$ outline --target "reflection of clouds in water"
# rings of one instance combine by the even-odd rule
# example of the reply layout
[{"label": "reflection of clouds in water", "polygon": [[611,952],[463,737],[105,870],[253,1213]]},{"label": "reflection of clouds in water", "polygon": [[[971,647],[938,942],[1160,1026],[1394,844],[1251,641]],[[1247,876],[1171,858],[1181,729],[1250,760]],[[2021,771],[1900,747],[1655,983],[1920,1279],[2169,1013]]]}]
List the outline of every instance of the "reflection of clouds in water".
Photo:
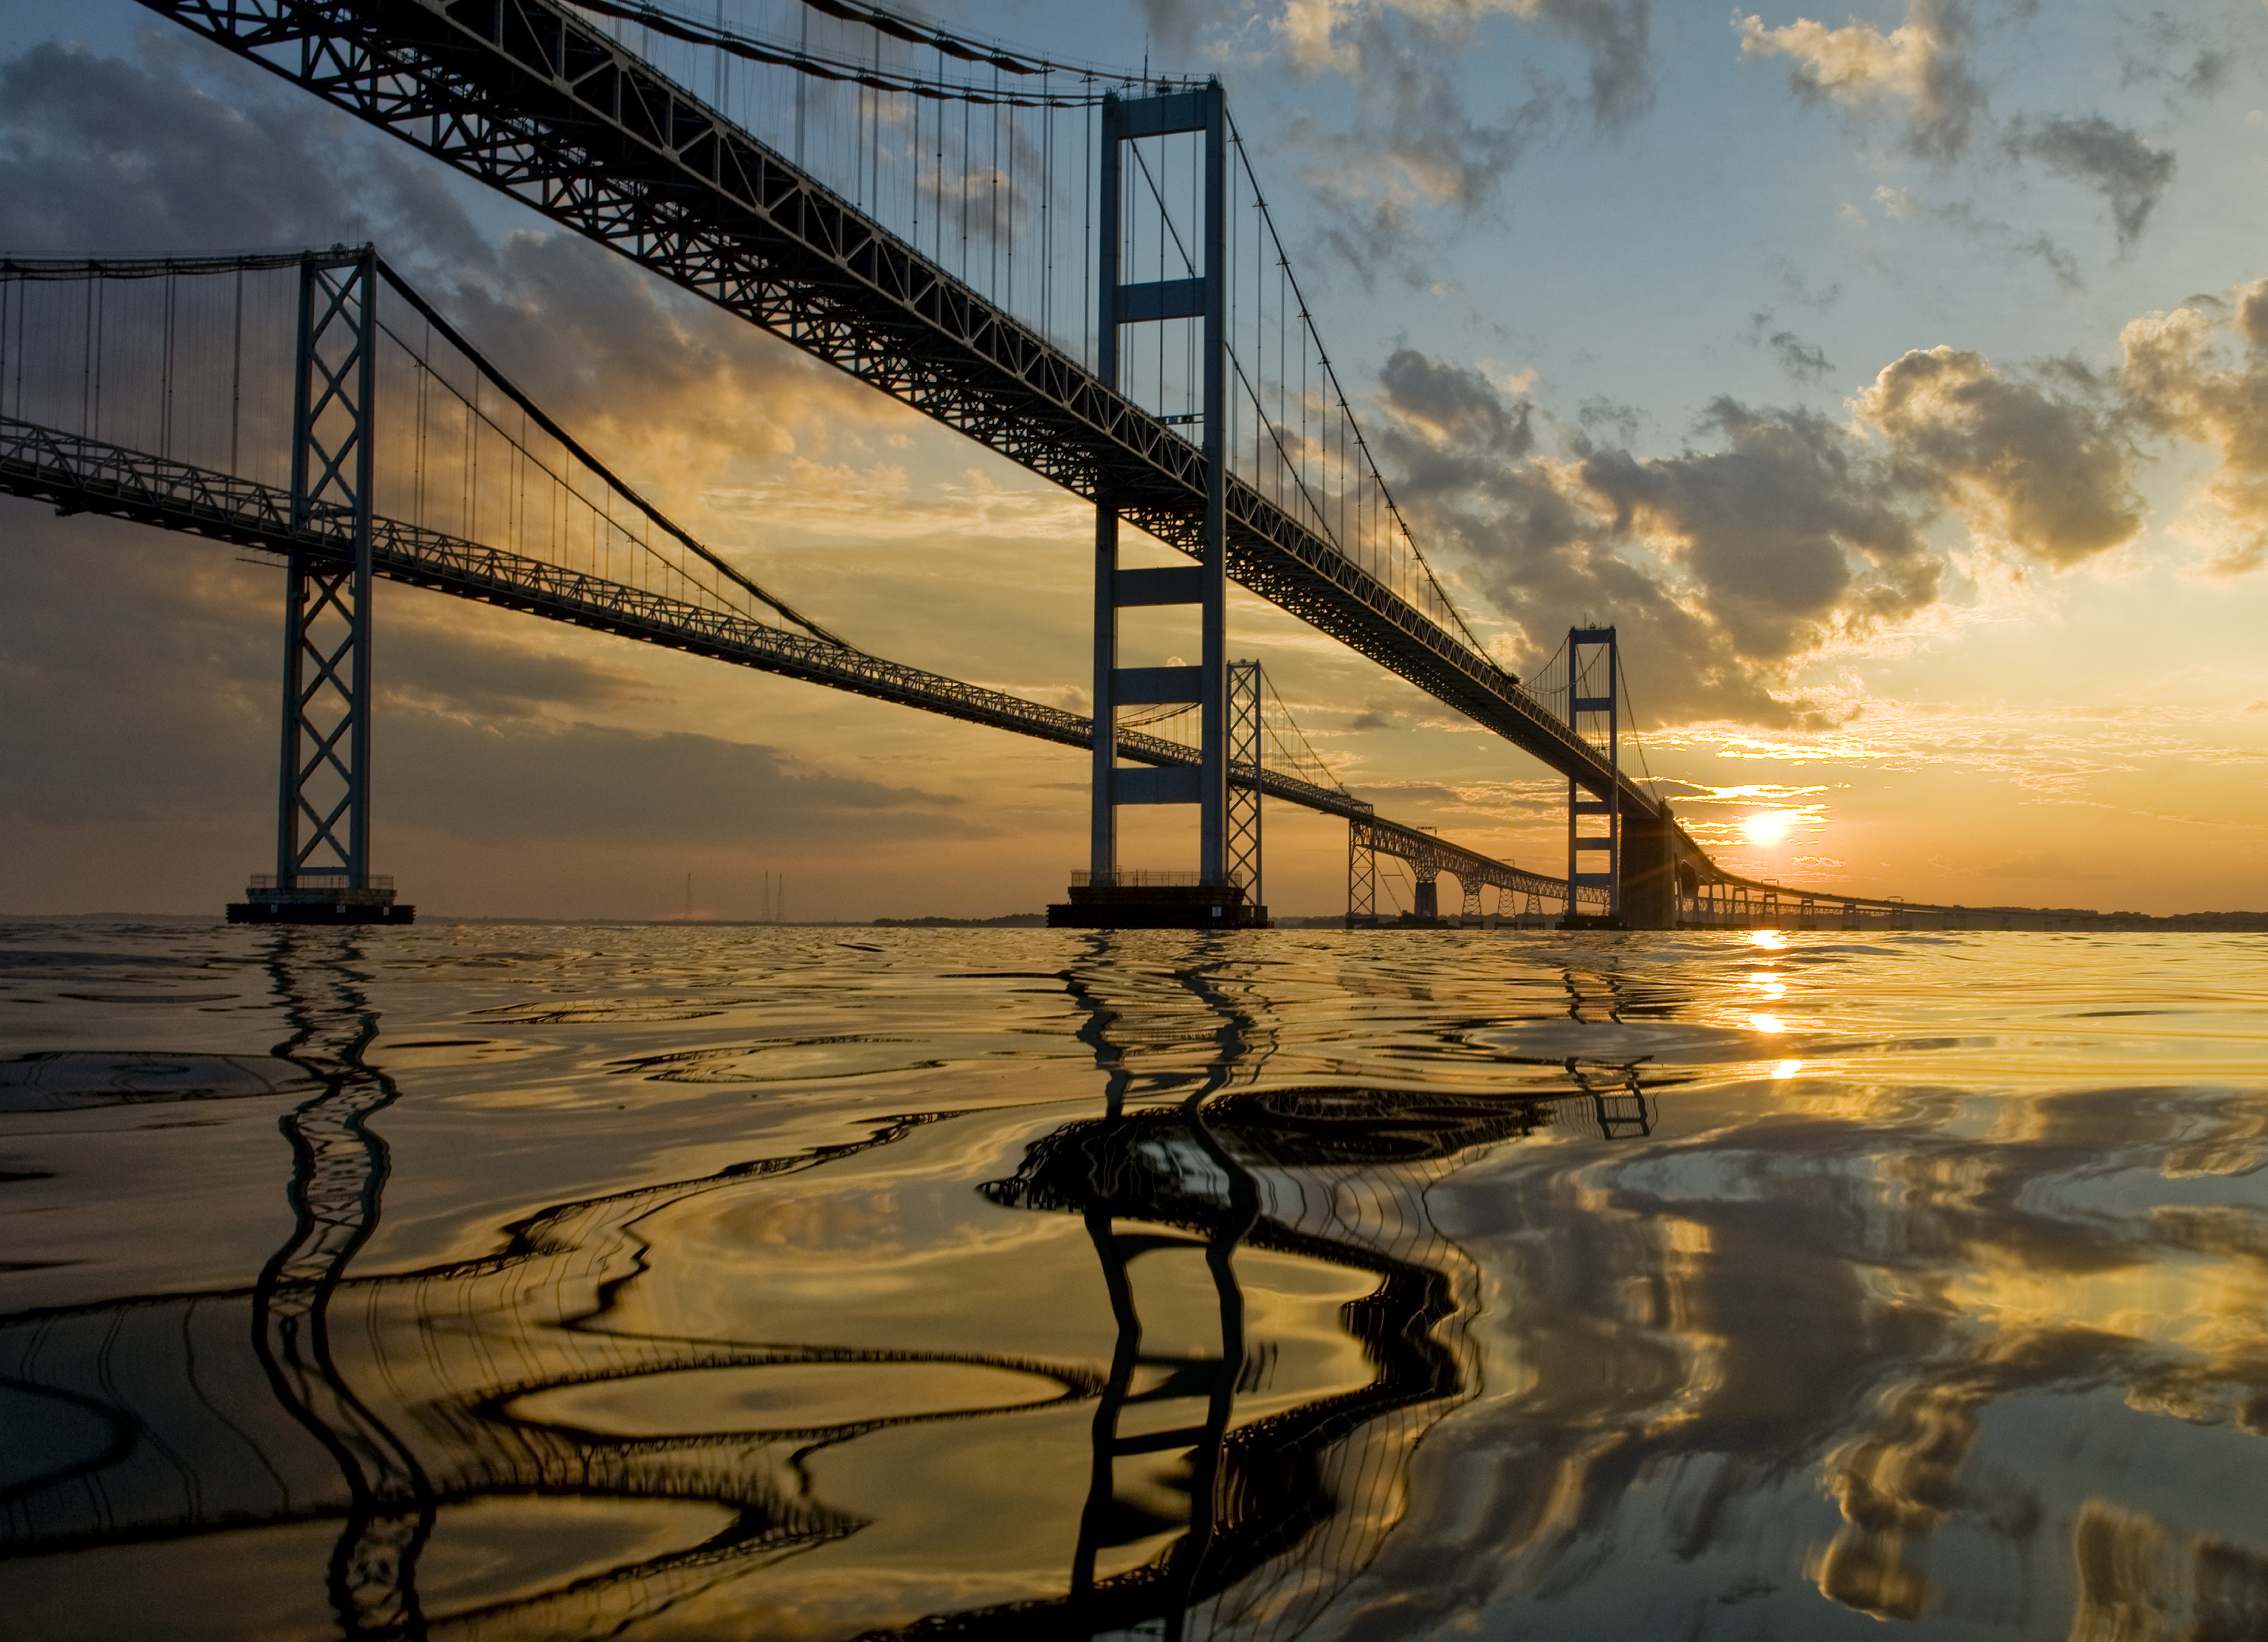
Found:
[{"label": "reflection of clouds in water", "polygon": [[[830,931],[621,931],[500,969],[483,943],[443,928],[399,931],[372,989],[393,1000],[402,1095],[368,1123],[394,1145],[388,1226],[330,1295],[331,1361],[430,1480],[432,1528],[416,1569],[428,1617],[490,1602],[496,1628],[588,1630],[645,1615],[744,1631],[1005,1623],[1017,1602],[1061,1602],[1076,1541],[1097,1541],[1089,1588],[1130,1624],[1195,1603],[1188,1634],[1404,1635],[1461,1624],[1535,1635],[1866,1635],[1873,1619],[2023,1612],[2054,1634],[2250,1635],[2268,1607],[2256,1509],[2258,1442],[2268,1431],[2268,1101],[2257,1081],[2260,1000],[2241,943],[1755,933],[1766,939],[1205,938],[882,931],[849,949]],[[257,1584],[227,1544],[307,1545],[286,1579],[315,1594],[352,1507],[337,1464],[266,1389],[235,1281],[151,1280],[148,1298],[103,1300],[103,1265],[15,1275],[83,1300],[0,1321],[0,1372],[33,1386],[54,1451],[10,1543],[14,1588],[69,1592],[68,1559],[29,1554],[79,1534],[73,1567],[171,1573],[119,1536],[158,1525]],[[1128,1244],[1140,1331],[1125,1432],[1203,1426],[1211,1391],[1228,1386],[1212,1485],[1177,1452],[1124,1455],[1101,1510],[1086,1495],[1117,1344],[1095,1229]],[[275,1116],[313,1089],[265,1101],[188,1096],[180,1108],[260,1139],[258,1263],[276,1238]],[[60,1202],[127,1151],[92,1132],[25,1164],[57,1178],[0,1187]],[[102,1214],[171,1225],[134,1179],[103,1177]],[[149,1138],[190,1170],[227,1150],[210,1126]],[[60,999],[41,1019],[143,1020],[148,1006]],[[168,1446],[111,1453],[121,1398]],[[129,1104],[26,1115],[44,1127],[131,1119]],[[1245,1336],[1226,1373],[1221,1307],[1233,1295]],[[466,1096],[561,1098],[557,1110],[474,1107]],[[177,1460],[203,1491],[187,1519]],[[1787,999],[1765,1037],[1748,1011]],[[355,1543],[387,1544],[382,1509]],[[218,1090],[218,1062],[178,1084]],[[114,1080],[91,1058],[72,1088]]]},{"label": "reflection of clouds in water", "polygon": [[[2011,1602],[2014,1568],[2031,1602],[2080,1614],[2080,1635],[2124,1602],[2154,1635],[2214,1603],[2264,1618],[2268,1589],[2242,1585],[2260,1555],[2229,1543],[2257,1499],[2254,1443],[2268,1428],[2268,1216],[2247,1175],[2210,1175],[2183,1191],[2167,1167],[2175,1147],[2256,1129],[2268,1099],[2231,1089],[2174,1103],[2124,1090],[2033,1099],[2008,1135],[1964,1138],[1967,1102],[1914,1101],[1786,1126],[1705,1130],[1697,1144],[1661,1138],[1563,1175],[1541,1154],[1506,1153],[1470,1188],[1514,1201],[1519,1222],[1552,1227],[1546,1248],[1484,1241],[1474,1253],[1504,1284],[1491,1354],[1516,1354],[1528,1382],[1436,1439],[1437,1486],[1482,1506],[1474,1532],[1509,1558],[1423,1610],[1496,1609],[1519,1597],[1543,1634],[1602,1634],[1708,1601],[1708,1568],[1762,1533],[1789,1535],[1776,1564],[1806,1566],[1818,1593],[1861,1613],[1908,1619]],[[1648,1609],[1602,1577],[1656,1535],[1669,1535],[1693,1572],[1668,1578]],[[1411,1584],[1465,1537],[1438,1519],[1389,1549],[1385,1581]],[[2169,1476],[2155,1464],[2169,1440],[2140,1424],[2107,1444],[2089,1435],[2120,1410],[2175,1420],[2198,1464]],[[1841,1522],[1816,1539],[1800,1505],[1802,1477],[1816,1477]],[[2125,1550],[2152,1536],[2174,1546],[2144,1580]],[[2196,1194],[2236,1197],[2200,1213],[2149,1200]],[[2139,1495],[2145,1509],[2087,1498],[2107,1484]],[[1756,1599],[1792,1624],[1801,1602]],[[2048,1425],[1999,1410],[2044,1410]]]}]

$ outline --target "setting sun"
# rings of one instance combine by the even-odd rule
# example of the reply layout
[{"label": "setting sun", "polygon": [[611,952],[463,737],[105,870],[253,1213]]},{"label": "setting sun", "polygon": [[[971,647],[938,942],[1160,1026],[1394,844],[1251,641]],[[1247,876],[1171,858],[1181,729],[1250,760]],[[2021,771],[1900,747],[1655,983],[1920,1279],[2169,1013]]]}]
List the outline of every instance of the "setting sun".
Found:
[{"label": "setting sun", "polygon": [[1756,813],[1747,817],[1741,825],[1749,842],[1758,844],[1770,844],[1778,843],[1786,837],[1793,822],[1793,816],[1787,812],[1770,811]]}]

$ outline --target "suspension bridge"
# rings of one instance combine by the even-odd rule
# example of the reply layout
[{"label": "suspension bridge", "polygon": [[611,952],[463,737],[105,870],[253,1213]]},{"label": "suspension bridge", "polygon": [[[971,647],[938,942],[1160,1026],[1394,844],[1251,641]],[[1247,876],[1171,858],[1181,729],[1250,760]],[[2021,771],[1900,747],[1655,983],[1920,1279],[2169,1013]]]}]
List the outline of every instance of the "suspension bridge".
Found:
[{"label": "suspension bridge", "polygon": [[[1332,367],[1219,83],[1118,75],[943,31],[853,0],[802,0],[766,29],[620,0],[144,0],[142,4],[956,431],[1094,505],[1093,715],[1085,717],[869,655],[750,578],[623,483],[369,247],[232,258],[0,259],[0,490],[272,554],[285,570],[285,664],[276,859],[232,917],[394,921],[410,916],[371,859],[371,585],[387,578],[1087,750],[1092,765],[1090,858],[1053,922],[1231,926],[1263,921],[1262,799],[1285,801],[1348,821],[1350,922],[1376,922],[1379,856],[1409,865],[1418,917],[1438,917],[1440,874],[1459,880],[1462,911],[1585,924],[1959,922],[1982,914],[1748,880],[1719,867],[1620,758],[1627,723],[1614,629],[1571,630],[1564,682],[1532,687],[1494,661],[1458,612],[1396,505]],[[1566,867],[1528,872],[1377,813],[1346,791],[1276,701],[1260,665],[1230,657],[1226,589],[1235,582],[1496,733],[1569,783]],[[1119,862],[1118,811],[1130,805],[1186,806],[1197,822],[1193,870],[1133,869]],[[1165,606],[1194,617],[1197,665],[1122,666],[1120,614]],[[1124,526],[1187,556],[1186,569],[1122,564]]]}]

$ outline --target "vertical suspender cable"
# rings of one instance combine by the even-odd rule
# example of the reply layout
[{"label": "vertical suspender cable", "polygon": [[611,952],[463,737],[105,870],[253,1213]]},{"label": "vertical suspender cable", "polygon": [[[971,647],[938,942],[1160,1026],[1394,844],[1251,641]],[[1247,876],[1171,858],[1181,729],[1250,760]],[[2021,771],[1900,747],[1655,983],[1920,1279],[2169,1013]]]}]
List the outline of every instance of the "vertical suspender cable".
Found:
[{"label": "vertical suspender cable", "polygon": [[173,384],[177,288],[176,276],[169,271],[164,282],[159,406],[159,455],[171,459]]},{"label": "vertical suspender cable", "polygon": [[244,270],[239,267],[234,276],[233,322],[230,436],[230,473],[240,476],[239,442],[242,369]]}]

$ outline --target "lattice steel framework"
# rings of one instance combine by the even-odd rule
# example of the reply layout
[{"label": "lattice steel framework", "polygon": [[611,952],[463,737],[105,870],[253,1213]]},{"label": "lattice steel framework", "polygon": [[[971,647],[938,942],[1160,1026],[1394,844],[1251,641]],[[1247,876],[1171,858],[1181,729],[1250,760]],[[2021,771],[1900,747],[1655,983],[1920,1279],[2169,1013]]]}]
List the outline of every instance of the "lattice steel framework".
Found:
[{"label": "lattice steel framework", "polygon": [[344,562],[293,552],[288,560],[276,887],[286,891],[314,887],[305,879],[357,891],[370,888],[370,734],[372,582],[377,270],[375,251],[367,247],[349,254],[309,255],[301,265],[291,462],[291,519],[295,534],[321,525],[342,528],[350,544]]},{"label": "lattice steel framework", "polygon": [[1261,772],[1263,767],[1263,674],[1258,660],[1228,662],[1226,672],[1226,878],[1243,886],[1248,905],[1263,906]]},{"label": "lattice steel framework", "polygon": [[[1459,880],[1467,913],[1478,917],[1482,889],[1493,886],[1506,895],[1525,895],[1532,910],[1542,895],[1558,901],[1567,893],[1565,881],[1497,861],[1425,829],[1371,816],[1349,818],[1348,918],[1351,924],[1377,922],[1375,857],[1384,855],[1408,862],[1419,891],[1418,916],[1438,915],[1438,877],[1446,871]],[[1602,909],[1603,895],[1594,888],[1585,889],[1581,904]]]},{"label": "lattice steel framework", "polygon": [[[140,0],[144,4],[730,310],[1086,498],[1204,563],[1216,554],[1229,578],[1367,656],[1598,793],[1621,780],[1592,749],[1487,658],[1176,431],[572,11],[565,0]],[[1653,810],[1652,797],[1624,782],[1624,808]]]},{"label": "lattice steel framework", "polygon": [[1348,892],[1347,921],[1350,928],[1377,922],[1376,902],[1376,850],[1362,828],[1351,823],[1348,838]]}]

